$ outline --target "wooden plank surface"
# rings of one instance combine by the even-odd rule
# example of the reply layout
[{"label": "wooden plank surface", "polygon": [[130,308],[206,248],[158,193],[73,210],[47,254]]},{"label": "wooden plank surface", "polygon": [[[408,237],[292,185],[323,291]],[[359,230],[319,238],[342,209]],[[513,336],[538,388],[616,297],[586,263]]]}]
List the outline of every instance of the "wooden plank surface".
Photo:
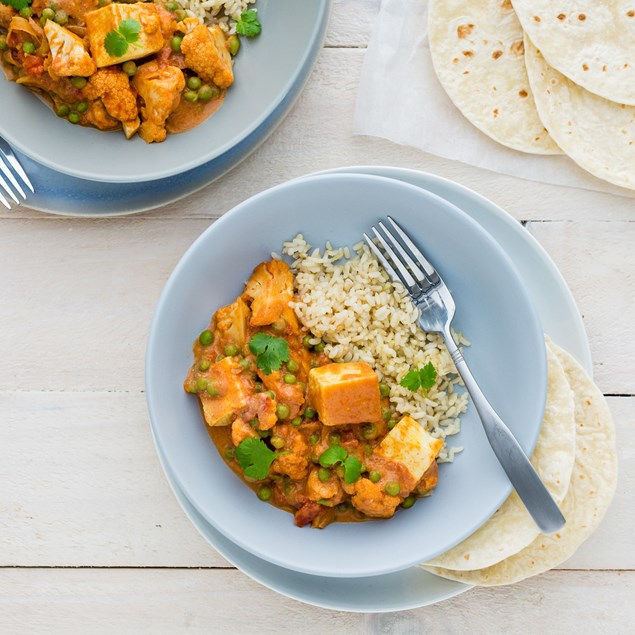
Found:
[{"label": "wooden plank surface", "polygon": [[[364,55],[380,0],[335,0],[327,40],[309,85],[288,117],[265,145],[220,181],[179,202],[140,216],[95,221],[52,217],[22,207],[14,212],[0,212],[0,325],[0,448],[0,633],[145,632],[293,633],[548,632],[561,633],[632,632],[635,558],[633,492],[635,488],[635,381],[633,377],[635,307],[634,200],[625,197],[536,183],[483,170],[376,139],[351,136],[355,98]],[[559,266],[579,305],[591,343],[596,380],[608,398],[618,429],[620,478],[614,503],[598,532],[561,569],[507,588],[475,590],[434,607],[387,615],[352,615],[304,606],[261,587],[233,568],[202,539],[182,512],[163,475],[151,440],[143,390],[143,361],[148,328],[159,294],[172,268],[193,240],[214,220],[248,196],[289,179],[321,169],[358,164],[395,165],[433,172],[475,189],[524,222]]]},{"label": "wooden plank surface", "polygon": [[554,572],[507,587],[474,589],[437,605],[391,614],[350,614],[302,605],[261,587],[238,572],[229,570],[130,569],[6,569],[0,572],[0,588],[13,588],[11,596],[0,594],[0,619],[12,635],[40,633],[83,633],[100,634],[213,633],[291,635],[301,634],[346,633],[363,635],[438,633],[571,633],[583,634],[632,632],[624,619],[625,608],[631,603],[635,588],[635,572]]}]

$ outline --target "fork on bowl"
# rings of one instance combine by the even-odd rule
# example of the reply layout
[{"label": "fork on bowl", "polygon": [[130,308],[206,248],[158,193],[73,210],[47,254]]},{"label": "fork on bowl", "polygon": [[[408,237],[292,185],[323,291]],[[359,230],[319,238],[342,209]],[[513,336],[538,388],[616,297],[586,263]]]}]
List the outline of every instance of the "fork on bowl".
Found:
[{"label": "fork on bowl", "polygon": [[553,534],[565,525],[564,517],[512,433],[496,412],[478,385],[452,335],[451,325],[455,312],[455,302],[449,290],[436,270],[407,234],[389,215],[386,219],[392,228],[392,232],[382,221],[378,223],[379,230],[373,226],[374,239],[364,232],[364,237],[372,252],[395,282],[404,286],[419,312],[419,325],[424,331],[438,333],[444,338],[447,348],[479,415],[489,442],[496,456],[523,503],[541,531],[546,534]]},{"label": "fork on bowl", "polygon": [[7,197],[17,205],[21,204],[18,195],[25,201],[27,196],[21,183],[25,185],[31,192],[35,191],[33,185],[19,162],[10,146],[4,139],[0,138],[0,180],[0,201],[7,209],[11,209],[11,204]]}]

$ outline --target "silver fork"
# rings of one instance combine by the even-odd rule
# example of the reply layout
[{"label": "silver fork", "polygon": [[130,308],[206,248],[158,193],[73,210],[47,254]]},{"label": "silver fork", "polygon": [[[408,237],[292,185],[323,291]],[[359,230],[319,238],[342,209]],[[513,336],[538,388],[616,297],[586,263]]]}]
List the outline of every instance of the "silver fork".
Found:
[{"label": "silver fork", "polygon": [[31,192],[35,191],[26,173],[15,156],[12,149],[4,139],[0,138],[0,171],[4,176],[0,175],[0,201],[7,209],[11,209],[11,204],[3,194],[2,191],[18,206],[21,202],[13,191],[15,190],[25,201],[27,196],[23,188],[15,175],[16,174]]},{"label": "silver fork", "polygon": [[377,223],[384,236],[373,226],[372,230],[376,240],[383,250],[364,232],[364,237],[373,253],[394,281],[404,285],[420,313],[419,324],[423,330],[441,334],[478,412],[491,446],[506,474],[538,527],[545,534],[553,534],[564,526],[565,519],[520,446],[509,429],[497,414],[479,387],[453,338],[451,325],[455,312],[455,303],[447,287],[435,269],[403,230],[391,217],[386,217],[397,237],[381,222]]}]

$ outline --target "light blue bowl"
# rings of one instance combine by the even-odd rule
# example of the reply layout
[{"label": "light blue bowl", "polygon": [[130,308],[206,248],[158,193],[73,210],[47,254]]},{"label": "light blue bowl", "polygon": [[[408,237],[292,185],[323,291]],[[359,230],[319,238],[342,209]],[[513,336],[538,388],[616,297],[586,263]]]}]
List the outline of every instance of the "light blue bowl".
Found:
[{"label": "light blue bowl", "polygon": [[291,515],[261,502],[227,467],[208,436],[196,399],[182,390],[182,383],[192,361],[191,344],[216,309],[237,297],[255,265],[281,249],[281,243],[300,231],[310,243],[322,247],[325,241],[353,246],[370,226],[387,214],[393,215],[414,237],[447,282],[458,304],[455,324],[473,343],[464,354],[486,394],[528,454],[534,449],[542,419],[546,389],[546,364],[542,328],[521,279],[503,250],[468,216],[443,199],[405,183],[368,175],[325,175],[287,183],[257,195],[233,209],[202,234],[177,265],[161,296],[150,332],[146,363],[146,393],[154,437],[180,488],[207,521],[242,548],[274,564],[304,573],[333,577],[360,577],[397,571],[432,558],[468,536],[495,511],[512,489],[490,448],[473,407],[462,417],[462,431],[450,443],[466,447],[453,464],[441,465],[439,485],[433,495],[387,521],[332,525],[321,531],[295,527]]},{"label": "light blue bowl", "polygon": [[257,7],[264,31],[251,41],[244,38],[235,65],[235,82],[229,90],[224,104],[216,114],[191,131],[170,137],[163,143],[149,145],[137,137],[127,142],[122,133],[108,133],[72,125],[57,116],[34,95],[23,87],[0,78],[0,102],[2,106],[0,133],[13,147],[35,161],[53,170],[78,178],[114,183],[140,183],[170,177],[192,170],[226,154],[250,136],[276,111],[305,69],[309,58],[314,55],[314,43],[320,40],[330,5],[330,0],[258,0]]}]

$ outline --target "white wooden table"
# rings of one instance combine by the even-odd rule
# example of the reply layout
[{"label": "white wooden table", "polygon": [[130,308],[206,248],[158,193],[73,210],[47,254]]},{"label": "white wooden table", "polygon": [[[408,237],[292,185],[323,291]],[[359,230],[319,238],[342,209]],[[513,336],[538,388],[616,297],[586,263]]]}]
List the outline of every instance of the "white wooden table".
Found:
[{"label": "white wooden table", "polygon": [[[491,173],[375,139],[351,136],[354,103],[362,62],[378,0],[336,0],[325,49],[304,95],[267,144],[226,177],[185,200],[148,214],[114,219],[84,220],[49,216],[23,208],[0,217],[0,633],[268,633],[577,632],[633,632],[635,585],[635,377],[635,201],[627,198],[530,182]],[[557,570],[510,587],[476,589],[439,605],[401,613],[372,615],[338,613],[303,605],[263,588],[232,567],[201,538],[180,509],[162,473],[151,438],[143,388],[144,351],[149,324],[162,287],[181,254],[210,223],[245,198],[278,183],[318,169],[368,163],[418,168],[451,178],[487,196],[523,222],[553,257],[571,288],[584,318],[593,352],[595,379],[608,397],[617,425],[621,472],[615,501],[599,531],[570,560]]]}]

